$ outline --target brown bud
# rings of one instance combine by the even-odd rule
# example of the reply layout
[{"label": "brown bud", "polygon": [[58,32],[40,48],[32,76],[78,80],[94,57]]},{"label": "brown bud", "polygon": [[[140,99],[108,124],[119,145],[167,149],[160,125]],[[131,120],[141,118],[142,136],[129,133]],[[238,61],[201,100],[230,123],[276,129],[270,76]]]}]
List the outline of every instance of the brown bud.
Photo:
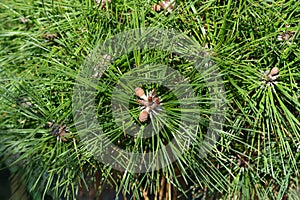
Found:
[{"label": "brown bud", "polygon": [[175,2],[173,1],[168,0],[164,0],[164,1],[158,3],[158,5],[162,7],[163,9],[167,9],[167,12],[165,13],[169,13],[173,11],[175,4]]},{"label": "brown bud", "polygon": [[273,76],[278,74],[279,72],[279,71],[278,67],[273,67],[270,72],[269,75]]},{"label": "brown bud", "polygon": [[147,103],[143,100],[137,100],[137,103],[139,103],[139,105],[143,106],[147,106]]},{"label": "brown bud", "polygon": [[140,122],[144,122],[147,121],[149,113],[148,110],[150,110],[146,108],[145,110],[144,108],[143,112],[142,110],[139,116],[139,120]]},{"label": "brown bud", "polygon": [[153,10],[157,12],[161,11],[161,6],[159,5],[153,5],[152,7],[152,11]]},{"label": "brown bud", "polygon": [[138,97],[143,99],[146,100],[147,98],[145,94],[143,89],[139,87],[135,88],[135,93],[137,97],[138,95]]},{"label": "brown bud", "polygon": [[154,98],[154,101],[152,101],[156,104],[160,104],[160,101],[158,97]]}]

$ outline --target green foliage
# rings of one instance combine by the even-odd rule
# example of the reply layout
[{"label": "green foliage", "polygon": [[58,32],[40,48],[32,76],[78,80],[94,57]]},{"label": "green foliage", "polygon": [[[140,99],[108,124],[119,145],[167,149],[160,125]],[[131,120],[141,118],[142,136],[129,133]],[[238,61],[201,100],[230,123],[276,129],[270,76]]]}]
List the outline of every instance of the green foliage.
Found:
[{"label": "green foliage", "polygon": [[[0,95],[0,141],[1,163],[6,165],[12,172],[12,184],[26,186],[25,196],[35,199],[42,199],[49,195],[54,199],[79,199],[88,194],[96,198],[108,187],[115,191],[117,196],[140,199],[148,197],[153,199],[170,192],[173,199],[287,199],[297,199],[300,195],[299,177],[300,135],[299,99],[300,61],[299,35],[300,19],[300,2],[292,0],[280,1],[257,1],[253,0],[241,1],[177,1],[173,12],[166,15],[164,11],[157,13],[150,8],[158,1],[114,1],[106,4],[106,9],[92,0],[56,1],[15,0],[11,1],[5,0],[0,2]],[[72,109],[72,94],[76,78],[82,64],[97,44],[123,31],[142,27],[155,27],[172,29],[186,34],[208,50],[221,74],[225,86],[227,102],[226,117],[222,130],[219,130],[220,138],[206,157],[200,157],[198,145],[193,146],[179,157],[177,161],[160,170],[137,174],[117,171],[101,163],[82,144],[73,120]],[[116,128],[116,122],[113,118],[110,105],[114,87],[123,75],[139,66],[161,63],[172,67],[189,79],[197,95],[196,99],[198,107],[185,112],[200,112],[200,122],[193,133],[198,143],[203,141],[213,111],[209,104],[211,97],[208,92],[209,71],[205,74],[196,73],[190,69],[190,63],[175,55],[161,51],[133,51],[122,56],[113,62],[95,87],[97,89],[96,100],[97,115],[100,125],[112,141],[124,149],[133,151],[154,150],[169,142],[180,125],[178,118],[184,112],[178,108],[178,100],[173,92],[156,84],[145,82],[141,87],[149,92],[155,87],[159,96],[164,99],[167,118],[158,118],[156,125],[165,124],[166,128],[161,134],[145,139],[128,136],[121,130]],[[134,120],[125,126],[145,126],[137,120],[140,111],[136,102],[136,96],[132,93],[128,110]],[[267,71],[275,67],[279,68],[279,77],[269,85],[266,80]],[[292,40],[279,40],[279,36],[292,33]]]}]

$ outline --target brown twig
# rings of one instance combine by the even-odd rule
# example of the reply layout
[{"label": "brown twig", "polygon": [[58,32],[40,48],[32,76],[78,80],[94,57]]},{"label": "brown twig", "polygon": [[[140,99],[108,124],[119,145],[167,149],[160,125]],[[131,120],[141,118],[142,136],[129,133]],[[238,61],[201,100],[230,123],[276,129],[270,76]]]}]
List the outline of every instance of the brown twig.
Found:
[{"label": "brown twig", "polygon": [[165,184],[166,180],[164,175],[162,173],[162,176],[160,186],[159,196],[159,200],[163,200],[164,192],[165,188]]},{"label": "brown twig", "polygon": [[144,200],[149,200],[148,193],[148,187],[147,189],[143,189],[142,193],[144,198]]}]

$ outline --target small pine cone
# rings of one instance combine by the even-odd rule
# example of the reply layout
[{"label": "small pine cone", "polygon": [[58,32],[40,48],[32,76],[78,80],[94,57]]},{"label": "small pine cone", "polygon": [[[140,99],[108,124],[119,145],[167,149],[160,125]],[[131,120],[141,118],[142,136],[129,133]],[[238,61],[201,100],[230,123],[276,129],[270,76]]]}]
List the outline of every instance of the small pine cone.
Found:
[{"label": "small pine cone", "polygon": [[167,13],[171,13],[173,11],[175,4],[175,2],[173,1],[168,0],[164,0],[164,1],[158,3],[163,9],[167,9],[166,15]]},{"label": "small pine cone", "polygon": [[279,72],[279,71],[278,67],[273,67],[270,72],[269,75],[273,76],[278,74]]},{"label": "small pine cone", "polygon": [[160,12],[162,9],[160,5],[154,5],[150,8],[153,10],[157,12]]},{"label": "small pine cone", "polygon": [[145,94],[143,89],[139,87],[137,87],[136,89],[135,87],[135,92],[136,96],[137,96],[142,99],[146,100],[147,98]]},{"label": "small pine cone", "polygon": [[149,108],[147,108],[142,111],[141,112],[139,116],[139,120],[140,122],[144,122],[148,120],[149,112]]}]

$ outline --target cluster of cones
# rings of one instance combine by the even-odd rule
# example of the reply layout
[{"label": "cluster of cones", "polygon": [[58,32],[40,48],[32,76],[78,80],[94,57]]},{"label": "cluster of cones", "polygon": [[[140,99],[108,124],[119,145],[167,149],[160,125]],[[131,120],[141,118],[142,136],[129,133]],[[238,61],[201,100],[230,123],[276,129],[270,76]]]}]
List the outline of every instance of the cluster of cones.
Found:
[{"label": "cluster of cones", "polygon": [[161,105],[160,100],[158,97],[154,97],[156,96],[156,92],[155,89],[152,90],[150,94],[151,95],[146,96],[144,91],[142,88],[138,87],[136,88],[135,89],[135,93],[140,99],[137,100],[142,109],[142,110],[139,116],[139,120],[140,122],[144,122],[148,120],[150,115],[150,118],[153,111],[155,114],[155,110]]}]

